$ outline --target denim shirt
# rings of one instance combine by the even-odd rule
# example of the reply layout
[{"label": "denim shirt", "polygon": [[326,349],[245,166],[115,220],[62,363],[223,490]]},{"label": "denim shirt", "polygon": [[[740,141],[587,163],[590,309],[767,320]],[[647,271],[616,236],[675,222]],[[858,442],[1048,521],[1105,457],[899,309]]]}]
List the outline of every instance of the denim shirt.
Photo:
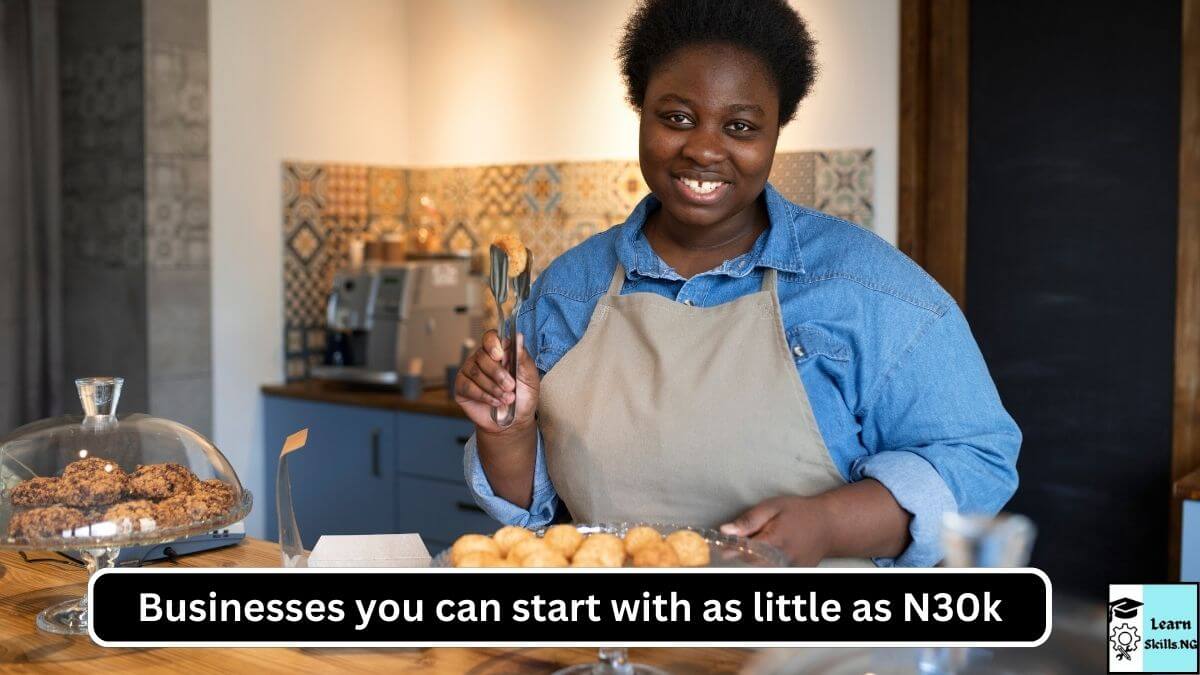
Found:
[{"label": "denim shirt", "polygon": [[[652,293],[700,307],[715,306],[759,290],[764,268],[775,268],[786,341],[833,462],[848,483],[870,477],[882,483],[911,516],[911,543],[897,558],[875,558],[879,566],[930,566],[939,562],[941,517],[946,512],[995,514],[1015,492],[1021,432],[1003,406],[966,321],[955,301],[924,271],[887,242],[857,225],[790,203],[768,184],[764,191],[770,224],[749,252],[687,280],[657,256],[641,232],[648,215],[662,205],[654,195],[646,196],[625,222],[586,240],[551,263],[536,281],[516,323],[543,377],[582,338],[597,300],[606,293],[618,260],[627,272],[622,294]],[[464,464],[467,481],[478,504],[500,522],[538,528],[552,520],[559,501],[546,469],[544,446],[539,433],[531,506],[525,510],[494,494],[479,461],[474,436],[466,443]]]}]

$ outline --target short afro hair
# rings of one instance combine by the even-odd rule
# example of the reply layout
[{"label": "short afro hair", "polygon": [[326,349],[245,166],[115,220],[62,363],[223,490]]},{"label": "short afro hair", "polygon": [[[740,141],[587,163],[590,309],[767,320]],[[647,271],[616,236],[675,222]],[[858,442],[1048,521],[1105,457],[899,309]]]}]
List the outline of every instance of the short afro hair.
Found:
[{"label": "short afro hair", "polygon": [[816,77],[815,44],[804,21],[786,0],[640,0],[624,27],[625,31],[618,47],[617,56],[627,89],[627,100],[640,112],[651,74],[678,49],[696,44],[711,43],[727,43],[755,54],[766,63],[780,98],[780,127],[793,119],[800,101],[809,93]]}]

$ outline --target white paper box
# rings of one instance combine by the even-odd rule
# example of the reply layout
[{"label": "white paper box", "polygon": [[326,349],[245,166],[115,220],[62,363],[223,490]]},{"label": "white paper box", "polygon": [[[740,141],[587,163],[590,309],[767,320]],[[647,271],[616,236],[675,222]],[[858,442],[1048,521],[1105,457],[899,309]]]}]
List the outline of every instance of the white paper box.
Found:
[{"label": "white paper box", "polygon": [[357,567],[412,568],[426,567],[430,565],[431,557],[419,534],[376,534],[372,535],[325,535],[320,537],[308,559],[308,567]]}]

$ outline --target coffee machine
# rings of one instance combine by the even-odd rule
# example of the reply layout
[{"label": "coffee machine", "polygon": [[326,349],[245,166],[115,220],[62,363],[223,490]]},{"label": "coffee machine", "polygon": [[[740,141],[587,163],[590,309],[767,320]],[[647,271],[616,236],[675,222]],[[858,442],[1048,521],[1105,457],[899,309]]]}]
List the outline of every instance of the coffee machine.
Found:
[{"label": "coffee machine", "polygon": [[402,263],[374,263],[335,272],[327,306],[327,332],[325,364],[311,368],[311,377],[319,379],[398,387],[411,367],[419,362],[421,381],[426,387],[445,383],[446,366],[458,366],[464,339],[478,337],[482,332],[485,319],[482,281],[470,274],[470,259],[454,257],[409,260]]}]

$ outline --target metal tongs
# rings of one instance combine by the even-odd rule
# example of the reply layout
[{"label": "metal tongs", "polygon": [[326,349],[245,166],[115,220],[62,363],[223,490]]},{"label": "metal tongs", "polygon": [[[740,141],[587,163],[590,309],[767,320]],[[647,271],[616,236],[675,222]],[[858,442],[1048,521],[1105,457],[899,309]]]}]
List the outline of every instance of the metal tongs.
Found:
[{"label": "metal tongs", "polygon": [[[490,248],[490,270],[489,285],[497,306],[499,323],[499,335],[505,346],[507,372],[517,383],[517,360],[516,319],[524,302],[528,298],[530,290],[530,276],[533,260],[532,254],[526,247],[526,264],[524,270],[512,280],[508,275],[509,261],[507,253],[501,248],[493,244]],[[514,389],[514,400],[502,411],[503,406],[491,409],[492,420],[502,427],[510,426],[514,420],[516,409],[516,393]],[[511,315],[506,317],[504,305],[508,298],[510,282],[514,288],[514,305]]]}]

